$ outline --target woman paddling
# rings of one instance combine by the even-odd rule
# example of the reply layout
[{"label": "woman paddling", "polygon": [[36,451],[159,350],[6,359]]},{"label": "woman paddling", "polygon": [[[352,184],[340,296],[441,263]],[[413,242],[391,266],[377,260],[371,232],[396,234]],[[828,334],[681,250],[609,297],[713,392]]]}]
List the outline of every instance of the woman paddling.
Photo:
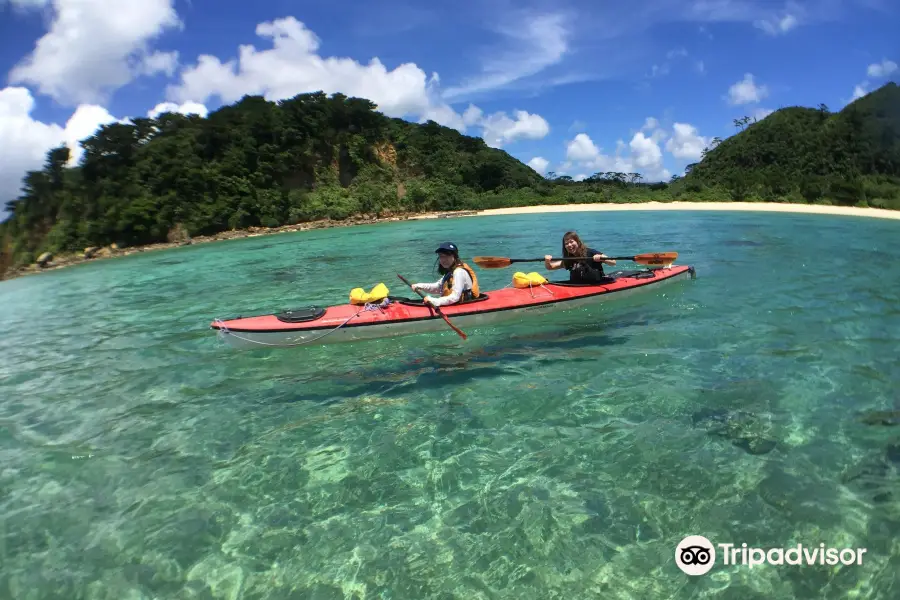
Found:
[{"label": "woman paddling", "polygon": [[552,255],[546,255],[544,263],[547,270],[555,270],[561,268],[565,268],[570,271],[570,282],[577,283],[587,283],[599,281],[605,276],[603,265],[616,266],[616,260],[606,260],[607,255],[592,248],[586,247],[576,232],[570,231],[563,236],[562,244],[563,258],[579,258],[583,260],[568,260],[552,261]]},{"label": "woman paddling", "polygon": [[439,256],[439,272],[443,276],[436,283],[416,283],[411,286],[414,291],[419,290],[429,294],[442,294],[438,299],[427,295],[422,301],[435,306],[444,306],[454,304],[463,301],[477,299],[480,295],[477,278],[473,269],[459,259],[457,246],[451,242],[444,242],[435,251]]}]

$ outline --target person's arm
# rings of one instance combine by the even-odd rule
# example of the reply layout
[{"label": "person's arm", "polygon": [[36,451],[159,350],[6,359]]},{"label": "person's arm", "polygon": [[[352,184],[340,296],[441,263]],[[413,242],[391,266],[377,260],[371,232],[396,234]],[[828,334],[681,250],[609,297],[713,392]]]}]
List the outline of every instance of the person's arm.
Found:
[{"label": "person's arm", "polygon": [[458,268],[454,271],[452,289],[449,295],[436,298],[429,296],[426,299],[434,306],[443,306],[457,303],[461,299],[463,291],[471,288],[472,284],[471,276],[464,269]]},{"label": "person's arm", "polygon": [[411,286],[414,291],[417,290],[421,291],[427,294],[437,294],[441,293],[443,277],[434,283],[415,283]]},{"label": "person's arm", "polygon": [[593,258],[594,262],[600,262],[607,265],[612,266],[616,266],[616,260],[603,260],[608,256],[601,252],[592,249],[591,251],[594,252]]},{"label": "person's arm", "polygon": [[565,262],[561,261],[551,261],[552,255],[546,255],[544,260],[545,268],[549,270],[555,270],[563,267]]}]

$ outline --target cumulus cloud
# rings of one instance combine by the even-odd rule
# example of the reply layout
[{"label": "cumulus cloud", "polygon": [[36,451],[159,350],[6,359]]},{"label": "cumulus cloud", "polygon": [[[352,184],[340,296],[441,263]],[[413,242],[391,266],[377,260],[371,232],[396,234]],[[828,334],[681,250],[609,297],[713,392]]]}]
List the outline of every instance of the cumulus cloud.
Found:
[{"label": "cumulus cloud", "polygon": [[[461,114],[441,99],[437,89],[440,80],[436,72],[429,76],[415,64],[407,63],[389,71],[377,58],[364,65],[350,59],[318,56],[319,40],[304,24],[291,17],[257,25],[257,34],[272,41],[272,49],[259,50],[252,46],[240,46],[238,59],[225,62],[206,54],[181,72],[180,80],[168,89],[168,98],[146,112],[152,119],[167,111],[208,116],[207,102],[214,97],[231,104],[247,94],[259,94],[273,101],[316,90],[372,99],[384,114],[423,121],[430,119],[465,133],[479,129],[487,144],[497,148],[520,140],[542,139],[551,131],[544,117],[519,109],[489,114],[471,103]],[[101,97],[103,89],[112,89],[139,74],[172,74],[177,69],[178,53],[147,50],[146,39],[163,24],[176,22],[178,18],[162,9],[171,5],[160,0],[149,0],[137,10],[121,16],[123,30],[113,39],[98,45],[89,43],[57,62],[60,39],[69,36],[79,45],[91,35],[98,36],[113,23],[106,0],[94,0],[79,14],[71,0],[55,0],[56,11],[51,29],[28,60],[17,67],[12,77],[36,83],[37,91],[71,99]],[[0,137],[4,142],[0,155],[0,196],[8,198],[17,196],[24,172],[40,168],[49,149],[65,142],[72,150],[72,165],[84,154],[78,141],[92,135],[100,125],[120,121],[98,102],[80,102],[65,126],[37,121],[32,116],[36,100],[24,86],[4,89],[0,111]],[[144,26],[137,27],[136,15]]]},{"label": "cumulus cloud", "polygon": [[587,163],[595,159],[600,153],[600,149],[596,146],[588,135],[584,133],[579,133],[571,141],[567,143],[566,152],[566,158],[571,161]]},{"label": "cumulus cloud", "polygon": [[[881,62],[870,64],[866,71],[868,78],[874,79],[880,79],[889,77],[898,70],[898,65],[893,61],[884,58]],[[850,103],[870,93],[869,86],[873,84],[869,79],[865,79],[862,83],[855,85]]]},{"label": "cumulus cloud", "polygon": [[531,114],[526,111],[515,111],[515,119],[511,119],[503,112],[495,113],[486,118],[481,119],[479,123],[483,129],[483,136],[487,144],[493,147],[500,147],[506,143],[521,139],[541,139],[549,133],[549,125],[544,118],[536,114]]},{"label": "cumulus cloud", "polygon": [[646,181],[668,180],[671,176],[670,171],[665,167],[663,149],[677,159],[694,162],[701,159],[702,151],[710,144],[710,139],[700,134],[698,128],[690,124],[677,122],[672,125],[671,133],[666,130],[657,118],[651,116],[646,118],[640,129],[633,133],[631,140],[627,143],[621,139],[617,140],[615,152],[611,154],[604,153],[587,133],[579,133],[566,143],[566,162],[560,166],[560,172],[587,170],[591,172],[606,172],[641,173]]},{"label": "cumulus cloud", "polygon": [[185,115],[195,114],[205,118],[209,112],[206,106],[202,104],[194,102],[189,102],[179,105],[175,103],[165,102],[157,105],[148,112],[147,116],[154,119],[164,113],[179,113]]},{"label": "cumulus cloud", "polygon": [[898,70],[898,66],[895,62],[885,59],[882,62],[869,65],[867,71],[867,76],[874,78],[879,78],[888,77]]},{"label": "cumulus cloud", "polygon": [[466,133],[470,127],[480,127],[487,144],[497,147],[522,139],[541,139],[549,133],[549,125],[541,116],[517,109],[510,118],[504,111],[485,116],[479,107],[470,104],[464,113],[460,114],[441,98],[439,91],[440,78],[435,72],[429,76],[414,63],[404,63],[390,70],[376,57],[364,65],[350,58],[324,57],[318,54],[321,42],[317,35],[292,16],[258,24],[256,33],[259,37],[271,40],[272,48],[260,50],[251,45],[240,46],[238,58],[223,62],[215,56],[201,55],[196,63],[183,69],[178,83],[169,87],[167,93],[169,100],[176,103],[196,102],[204,105],[215,97],[226,103],[234,103],[246,94],[261,95],[270,100],[279,100],[319,90],[329,94],[338,92],[372,100],[380,111],[391,117],[431,120]]},{"label": "cumulus cloud", "polygon": [[35,101],[29,89],[19,87],[8,87],[0,91],[0,139],[4,140],[0,147],[0,205],[19,195],[23,175],[28,171],[42,168],[47,153],[51,148],[66,144],[71,150],[70,165],[76,164],[84,154],[80,141],[94,134],[99,126],[119,121],[102,106],[85,104],[78,106],[64,126],[53,123],[48,124],[34,119],[31,114],[35,106]]},{"label": "cumulus cloud", "polygon": [[734,84],[729,88],[727,98],[730,105],[740,105],[760,102],[763,99],[768,96],[768,88],[764,85],[756,85],[752,74],[746,73],[742,80]]},{"label": "cumulus cloud", "polygon": [[[174,72],[177,53],[151,52],[150,43],[168,30],[182,26],[173,6],[174,0],[145,0],[128,4],[128,10],[123,10],[120,0],[54,0],[52,20],[48,32],[38,40],[33,51],[13,68],[9,75],[9,84],[25,84],[65,105],[71,106],[83,103],[102,103],[111,92],[129,83],[138,76]],[[36,7],[39,2],[28,2]]]},{"label": "cumulus cloud", "polygon": [[432,107],[429,77],[414,63],[405,63],[390,71],[375,57],[366,66],[348,58],[322,57],[317,54],[321,40],[301,22],[291,16],[256,25],[256,35],[272,42],[272,49],[259,50],[251,45],[240,46],[238,58],[224,62],[213,56],[201,55],[196,64],[182,70],[179,84],[169,87],[167,96],[174,102],[192,101],[205,103],[216,96],[229,105],[247,94],[261,95],[270,100],[281,100],[301,93],[321,90],[329,94],[337,92],[371,99],[385,115],[401,117],[411,114],[422,114]]},{"label": "cumulus cloud", "polygon": [[643,131],[637,131],[627,145],[623,140],[618,140],[615,154],[611,156],[604,153],[586,133],[578,133],[566,146],[566,157],[568,162],[562,167],[564,172],[574,166],[594,172],[640,172],[647,180],[660,180],[670,178],[670,173],[664,168],[662,150],[652,136],[648,138]]},{"label": "cumulus cloud", "polygon": [[537,156],[528,161],[527,165],[533,169],[541,175],[545,175],[549,165],[549,161],[543,157]]},{"label": "cumulus cloud", "polygon": [[684,123],[674,123],[673,128],[673,134],[666,143],[666,150],[674,156],[678,158],[696,161],[701,159],[703,150],[708,146],[709,141],[706,137],[700,136],[698,130],[695,126]]}]

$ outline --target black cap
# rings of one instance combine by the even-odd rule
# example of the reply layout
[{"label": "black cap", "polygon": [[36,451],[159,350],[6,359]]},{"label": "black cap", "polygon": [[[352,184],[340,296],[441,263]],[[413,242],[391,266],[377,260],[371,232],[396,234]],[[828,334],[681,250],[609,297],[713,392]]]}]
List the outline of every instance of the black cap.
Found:
[{"label": "black cap", "polygon": [[454,243],[450,242],[444,242],[434,251],[437,253],[447,253],[451,254],[458,255],[458,248]]}]

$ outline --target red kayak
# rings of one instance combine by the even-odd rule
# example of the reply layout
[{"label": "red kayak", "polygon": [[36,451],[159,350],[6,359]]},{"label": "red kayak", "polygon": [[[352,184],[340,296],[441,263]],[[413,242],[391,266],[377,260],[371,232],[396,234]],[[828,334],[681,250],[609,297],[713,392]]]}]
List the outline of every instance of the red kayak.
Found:
[{"label": "red kayak", "polygon": [[[230,345],[240,348],[286,347],[317,343],[321,344],[354,341],[438,331],[455,335],[441,316],[432,308],[423,304],[421,298],[412,299],[390,296],[380,303],[364,305],[343,304],[325,307],[313,306],[266,315],[217,319],[209,325]],[[459,329],[493,324],[502,321],[572,309],[657,288],[667,283],[696,277],[692,266],[669,266],[671,267],[611,273],[603,282],[590,284],[555,282],[524,288],[510,287],[482,293],[479,299],[441,308],[441,312]]]}]

